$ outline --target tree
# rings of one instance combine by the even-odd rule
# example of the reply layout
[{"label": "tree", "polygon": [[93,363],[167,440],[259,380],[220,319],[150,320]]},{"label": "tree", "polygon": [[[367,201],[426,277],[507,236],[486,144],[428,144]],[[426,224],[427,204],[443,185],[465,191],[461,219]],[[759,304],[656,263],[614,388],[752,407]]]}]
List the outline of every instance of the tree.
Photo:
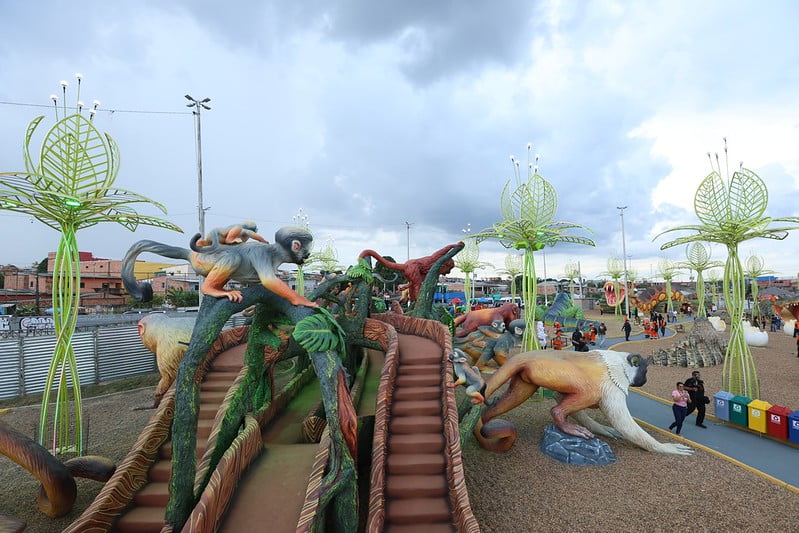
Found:
[{"label": "tree", "polygon": [[[705,285],[703,277],[703,272],[712,268],[724,266],[720,261],[710,261],[710,248],[698,241],[686,246],[686,252],[687,260],[676,264],[678,268],[685,269],[696,272],[696,288],[698,303],[696,313],[696,317],[706,317],[706,311],[704,303],[705,299]],[[715,283],[716,279],[714,279],[711,295],[715,295]]]},{"label": "tree", "polygon": [[168,289],[167,294],[167,298],[171,304],[177,307],[184,307],[199,306],[199,293],[195,292],[191,292],[179,287]]},{"label": "tree", "polygon": [[[744,337],[743,320],[745,287],[744,274],[738,254],[739,243],[756,238],[783,240],[791,230],[799,229],[799,217],[787,217],[773,218],[764,216],[768,203],[768,190],[764,182],[757,174],[741,165],[730,177],[728,170],[726,179],[721,176],[718,154],[716,154],[716,166],[711,162],[712,171],[700,184],[695,194],[694,209],[700,224],[675,227],[657,235],[656,239],[667,233],[675,231],[692,231],[691,235],[677,238],[662,245],[662,250],[698,241],[719,243],[726,246],[728,254],[724,268],[723,291],[731,324],[729,340],[725,357],[722,387],[731,393],[759,399],[759,384],[753,357]],[[771,227],[773,222],[787,223],[783,226]],[[725,138],[725,160],[727,153]]]},{"label": "tree", "polygon": [[[501,194],[500,205],[502,220],[476,234],[474,238],[478,243],[488,239],[497,239],[504,247],[524,251],[523,262],[522,295],[525,308],[529,310],[535,309],[537,286],[533,253],[547,246],[553,246],[557,243],[562,242],[595,246],[594,242],[588,238],[567,234],[566,230],[577,228],[586,229],[582,226],[567,222],[554,222],[553,218],[557,209],[557,193],[554,187],[538,173],[538,169],[529,162],[531,145],[528,144],[528,178],[522,181],[519,169],[519,162],[512,155],[511,160],[514,167],[516,187],[511,189],[511,179],[507,182]],[[539,348],[535,332],[534,313],[526,312],[524,317],[526,326],[522,342],[523,352]]]},{"label": "tree", "polygon": [[45,258],[39,262],[35,265],[36,272],[41,273],[47,273],[48,262],[48,258]]},{"label": "tree", "polygon": [[[45,135],[37,165],[29,152],[32,138],[44,116],[37,117],[29,124],[24,141],[24,172],[0,173],[0,207],[31,216],[60,233],[60,240],[56,255],[53,276],[53,297],[54,319],[57,340],[44,389],[39,427],[39,443],[45,443],[50,395],[58,373],[58,389],[55,407],[53,437],[53,451],[82,451],[82,406],[78,371],[71,342],[75,327],[79,303],[80,270],[76,234],[78,230],[104,222],[115,222],[132,231],[141,224],[181,231],[177,226],[162,219],[139,214],[129,206],[134,203],[149,203],[166,213],[162,205],[136,193],[113,186],[119,170],[119,147],[110,135],[100,133],[92,123],[99,101],[89,113],[89,119],[83,116],[83,104],[79,101],[81,76],[78,76],[78,100],[75,113],[68,115],[65,101],[62,107],[63,117],[60,121],[56,95],[51,97],[56,105],[56,123]],[[72,379],[74,395],[74,445],[68,445],[70,420],[67,375]],[[67,82],[61,82],[65,99]]]}]

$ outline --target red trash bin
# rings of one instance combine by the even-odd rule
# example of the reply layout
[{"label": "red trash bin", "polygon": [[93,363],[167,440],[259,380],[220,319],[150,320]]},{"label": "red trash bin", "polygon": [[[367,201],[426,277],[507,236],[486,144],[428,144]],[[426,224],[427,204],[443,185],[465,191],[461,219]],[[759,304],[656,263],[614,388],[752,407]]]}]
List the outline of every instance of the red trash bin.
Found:
[{"label": "red trash bin", "polygon": [[788,440],[788,416],[793,412],[790,408],[783,406],[775,405],[765,411],[767,412],[767,434],[782,440]]}]

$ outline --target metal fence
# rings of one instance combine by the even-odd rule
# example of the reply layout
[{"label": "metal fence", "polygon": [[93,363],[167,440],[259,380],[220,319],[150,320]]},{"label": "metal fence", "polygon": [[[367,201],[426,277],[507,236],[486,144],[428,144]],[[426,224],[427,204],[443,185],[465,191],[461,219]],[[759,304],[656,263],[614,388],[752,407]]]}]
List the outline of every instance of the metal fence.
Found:
[{"label": "metal fence", "polygon": [[[90,385],[126,377],[157,371],[155,355],[145,348],[140,341],[135,322],[129,325],[104,327],[96,326],[75,333],[71,339],[76,358],[79,378],[82,385]],[[0,339],[0,400],[14,398],[43,392],[47,374],[56,343],[56,336],[39,334],[35,336],[21,336],[14,338]],[[244,324],[246,318],[238,316],[232,318],[225,324],[225,328],[233,327]]]}]

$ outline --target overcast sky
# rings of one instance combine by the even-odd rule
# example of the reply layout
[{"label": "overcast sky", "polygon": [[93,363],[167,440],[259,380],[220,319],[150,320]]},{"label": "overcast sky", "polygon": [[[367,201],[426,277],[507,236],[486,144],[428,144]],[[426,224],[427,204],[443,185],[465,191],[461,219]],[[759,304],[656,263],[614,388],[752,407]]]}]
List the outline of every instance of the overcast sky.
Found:
[{"label": "overcast sky", "polygon": [[[82,101],[101,100],[96,125],[116,138],[123,160],[117,184],[162,202],[186,235],[142,227],[134,233],[110,223],[79,232],[79,248],[105,258],[121,258],[134,241],[146,238],[183,246],[198,229],[195,125],[183,95],[212,99],[202,118],[202,155],[207,229],[251,218],[270,242],[277,227],[291,224],[300,207],[307,213],[319,250],[330,238],[342,264],[351,265],[366,247],[401,260],[424,255],[461,238],[469,224],[474,232],[500,220],[499,195],[512,174],[511,153],[525,160],[528,141],[540,158],[540,171],[560,195],[556,219],[590,227],[597,248],[561,244],[546,250],[547,276],[562,277],[565,263],[579,260],[584,277],[606,270],[608,257],[623,255],[619,206],[625,206],[626,250],[635,271],[656,278],[658,259],[684,260],[684,247],[662,252],[653,237],[668,226],[697,223],[692,207],[696,186],[710,171],[706,152],[723,152],[722,136],[728,139],[731,167],[740,161],[763,177],[770,191],[768,216],[799,216],[799,4],[792,1],[533,2],[529,1],[253,1],[224,4],[212,1],[68,2],[0,2],[3,33],[0,56],[0,171],[23,170],[22,141],[28,122],[43,113],[47,129],[54,123],[52,108],[11,105],[7,102],[50,106],[49,95],[60,91],[59,80],[68,80],[67,102],[74,103],[75,72],[83,73]],[[56,249],[58,234],[25,216],[0,211],[0,263],[26,266]],[[799,234],[778,242],[758,240],[741,244],[740,256],[762,255],[766,268],[794,277],[799,271]],[[506,251],[497,244],[481,244],[481,259],[502,268]],[[725,250],[714,247],[713,258],[724,260]],[[128,110],[167,111],[174,114],[132,113]]]}]

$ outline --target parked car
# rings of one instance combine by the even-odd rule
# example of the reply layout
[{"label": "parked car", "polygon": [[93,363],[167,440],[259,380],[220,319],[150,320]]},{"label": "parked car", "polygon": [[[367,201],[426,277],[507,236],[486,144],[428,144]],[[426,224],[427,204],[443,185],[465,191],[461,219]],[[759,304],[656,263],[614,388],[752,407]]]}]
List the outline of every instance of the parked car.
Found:
[{"label": "parked car", "polygon": [[524,308],[524,302],[522,298],[518,296],[514,297],[503,297],[496,301],[495,306],[499,307],[504,304],[512,302],[517,304],[521,310]]}]

